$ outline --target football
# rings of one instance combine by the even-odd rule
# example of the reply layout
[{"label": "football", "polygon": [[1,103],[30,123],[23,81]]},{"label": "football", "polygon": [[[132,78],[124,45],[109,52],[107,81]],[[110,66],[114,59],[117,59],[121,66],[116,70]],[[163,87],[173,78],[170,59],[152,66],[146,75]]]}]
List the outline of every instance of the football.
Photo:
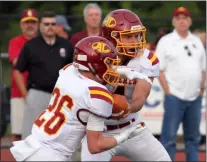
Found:
[{"label": "football", "polygon": [[112,94],[114,101],[112,113],[112,115],[110,119],[113,119],[118,120],[122,118],[127,111],[128,109],[128,102],[125,96],[124,96],[117,94]]}]

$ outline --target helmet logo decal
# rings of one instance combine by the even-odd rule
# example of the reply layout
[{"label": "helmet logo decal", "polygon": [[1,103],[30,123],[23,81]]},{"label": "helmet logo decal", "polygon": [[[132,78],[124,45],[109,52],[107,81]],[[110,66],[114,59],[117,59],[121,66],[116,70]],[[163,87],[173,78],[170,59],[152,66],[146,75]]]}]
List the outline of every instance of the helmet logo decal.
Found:
[{"label": "helmet logo decal", "polygon": [[27,15],[29,16],[33,16],[32,13],[32,11],[30,10],[28,10]]},{"label": "helmet logo decal", "polygon": [[108,16],[104,22],[104,24],[106,27],[113,28],[115,25],[116,27],[116,21],[113,17],[109,16],[109,18]]},{"label": "helmet logo decal", "polygon": [[101,42],[96,42],[92,44],[92,48],[98,52],[101,53],[105,53],[106,54],[111,52],[111,50],[110,46],[105,43]]},{"label": "helmet logo decal", "polygon": [[184,12],[186,9],[183,7],[179,7],[178,10],[180,12]]}]

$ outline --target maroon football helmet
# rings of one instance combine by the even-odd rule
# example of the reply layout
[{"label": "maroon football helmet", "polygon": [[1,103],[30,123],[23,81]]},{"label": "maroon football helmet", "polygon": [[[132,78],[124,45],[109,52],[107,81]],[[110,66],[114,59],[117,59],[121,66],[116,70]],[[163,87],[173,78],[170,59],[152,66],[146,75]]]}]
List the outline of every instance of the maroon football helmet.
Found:
[{"label": "maroon football helmet", "polygon": [[88,71],[92,72],[97,78],[100,82],[105,83],[107,83],[113,86],[117,83],[119,79],[119,75],[115,70],[115,69],[120,63],[121,62],[117,55],[116,49],[115,48],[111,42],[104,38],[99,36],[90,36],[92,37],[87,37],[81,40],[75,45],[74,58],[74,62],[76,67],[81,70]]},{"label": "maroon football helmet", "polygon": [[[137,15],[129,10],[125,9],[119,9],[111,12],[107,15],[103,21],[102,26],[102,31],[103,37],[104,37],[112,42],[115,46],[119,54],[127,56],[134,57],[142,54],[146,44],[146,38],[145,40],[146,32],[146,28],[143,26],[141,21]],[[122,42],[124,34],[126,36],[132,35],[130,34],[135,34],[136,36],[136,42]]]}]

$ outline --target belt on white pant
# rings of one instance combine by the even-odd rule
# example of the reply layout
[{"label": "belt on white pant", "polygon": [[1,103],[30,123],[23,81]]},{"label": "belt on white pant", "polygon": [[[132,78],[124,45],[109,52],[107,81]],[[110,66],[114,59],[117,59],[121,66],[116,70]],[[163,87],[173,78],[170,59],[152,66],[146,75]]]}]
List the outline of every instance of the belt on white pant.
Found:
[{"label": "belt on white pant", "polygon": [[[124,128],[124,127],[128,126],[134,122],[136,121],[134,117],[133,119],[132,119],[129,121],[128,122],[117,125],[106,125],[108,131],[111,131]],[[145,123],[143,122],[138,123],[140,124],[140,127],[144,127],[145,125]]]}]

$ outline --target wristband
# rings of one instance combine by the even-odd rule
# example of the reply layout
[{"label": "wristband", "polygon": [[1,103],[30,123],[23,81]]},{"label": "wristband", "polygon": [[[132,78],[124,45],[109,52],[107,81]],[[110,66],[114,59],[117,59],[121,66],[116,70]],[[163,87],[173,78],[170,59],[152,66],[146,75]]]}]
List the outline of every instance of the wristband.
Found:
[{"label": "wristband", "polygon": [[117,145],[121,143],[127,139],[129,137],[124,134],[121,134],[119,135],[112,136],[116,139],[117,143]]},{"label": "wristband", "polygon": [[117,141],[117,145],[123,142],[128,139],[132,132],[133,132],[140,126],[137,125],[135,126],[134,126],[130,128],[129,128],[123,132],[118,135],[113,136],[116,140]]}]

